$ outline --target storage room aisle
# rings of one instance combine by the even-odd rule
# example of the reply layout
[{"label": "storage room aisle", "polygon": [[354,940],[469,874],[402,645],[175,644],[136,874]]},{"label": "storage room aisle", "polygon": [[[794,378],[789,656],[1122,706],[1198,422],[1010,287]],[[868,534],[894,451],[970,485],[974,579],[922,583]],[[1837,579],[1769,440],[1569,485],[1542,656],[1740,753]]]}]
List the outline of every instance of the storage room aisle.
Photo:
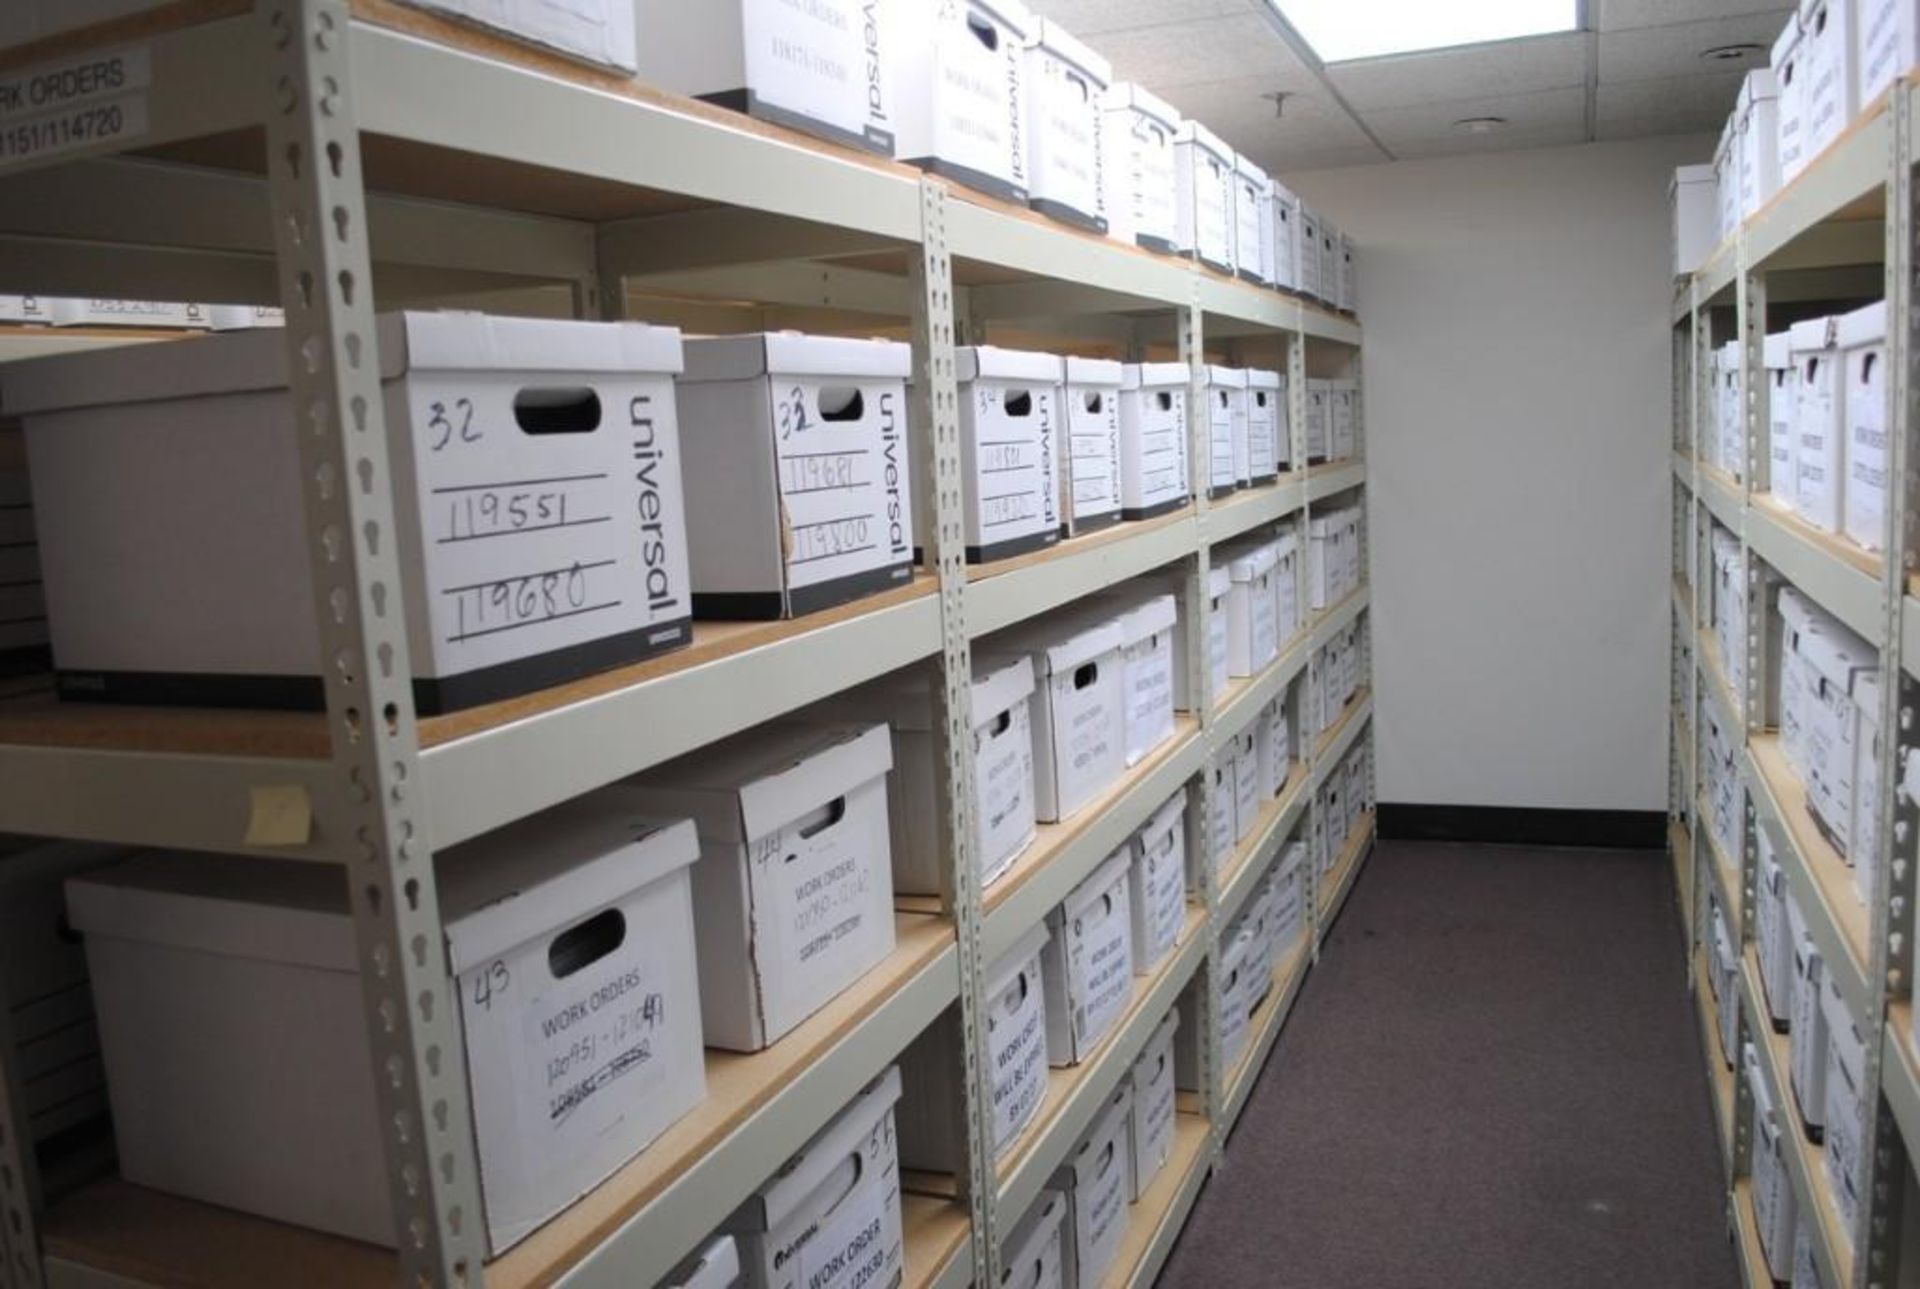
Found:
[{"label": "storage room aisle", "polygon": [[1466,1285],[1720,1289],[1740,1283],[1724,1225],[1724,1196],[1702,1070],[1701,1036],[1686,992],[1678,915],[1660,853],[1382,841],[1327,941],[1322,958],[1228,1142],[1225,1161],[1200,1197],[1160,1283],[1167,1289],[1237,1289],[1276,1285],[1422,1289]]}]

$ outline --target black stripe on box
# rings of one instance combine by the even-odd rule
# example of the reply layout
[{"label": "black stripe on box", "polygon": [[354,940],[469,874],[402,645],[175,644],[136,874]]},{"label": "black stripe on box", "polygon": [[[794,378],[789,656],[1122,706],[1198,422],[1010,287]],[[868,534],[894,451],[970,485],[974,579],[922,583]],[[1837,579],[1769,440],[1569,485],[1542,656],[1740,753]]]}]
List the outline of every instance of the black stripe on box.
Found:
[{"label": "black stripe on box", "polygon": [[894,140],[892,133],[870,126],[863,132],[855,132],[769,102],[750,89],[736,89],[697,96],[703,101],[834,143],[887,157],[892,157]]},{"label": "black stripe on box", "polygon": [[984,172],[935,157],[900,158],[904,162],[949,179],[980,192],[1020,205],[1027,204],[1028,191],[1023,187]]},{"label": "black stripe on box", "polygon": [[1123,514],[1118,509],[1072,520],[1071,532],[1066,522],[1061,525],[1061,535],[1063,539],[1073,536],[1082,536],[1108,528],[1120,522]]},{"label": "black stripe on box", "polygon": [[896,565],[873,569],[789,591],[721,592],[695,592],[692,599],[694,617],[699,619],[732,621],[775,620],[787,617],[799,617],[907,583],[912,577],[912,564],[904,561]]},{"label": "black stripe on box", "polygon": [[1146,507],[1130,508],[1123,508],[1121,515],[1124,520],[1135,521],[1153,518],[1172,512],[1187,505],[1189,501],[1188,495],[1182,494],[1176,497]]},{"label": "black stripe on box", "polygon": [[965,551],[966,562],[974,564],[988,563],[1056,545],[1059,540],[1059,529],[1055,526],[1034,534],[1013,538],[982,546],[966,546]]},{"label": "black stripe on box", "polygon": [[1136,234],[1134,239],[1136,244],[1142,248],[1160,254],[1171,255],[1178,254],[1172,240],[1148,234]]},{"label": "black stripe on box", "polygon": [[1661,849],[1665,846],[1667,823],[1665,812],[1436,805],[1381,803],[1378,808],[1378,830],[1382,840],[1415,840],[1626,849]]},{"label": "black stripe on box", "polygon": [[1108,229],[1108,221],[1102,217],[1087,214],[1070,205],[1050,199],[1036,197],[1029,201],[1030,208],[1057,221],[1086,230],[1104,234]]}]

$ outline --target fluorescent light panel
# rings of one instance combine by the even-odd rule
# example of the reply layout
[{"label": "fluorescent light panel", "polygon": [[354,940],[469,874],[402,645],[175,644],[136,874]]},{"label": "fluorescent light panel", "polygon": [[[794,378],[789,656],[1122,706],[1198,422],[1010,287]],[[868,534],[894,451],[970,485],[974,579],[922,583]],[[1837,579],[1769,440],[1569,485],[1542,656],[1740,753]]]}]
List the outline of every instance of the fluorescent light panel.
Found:
[{"label": "fluorescent light panel", "polygon": [[1294,26],[1325,63],[1444,48],[1575,30],[1578,22],[1578,0],[1267,0]]}]

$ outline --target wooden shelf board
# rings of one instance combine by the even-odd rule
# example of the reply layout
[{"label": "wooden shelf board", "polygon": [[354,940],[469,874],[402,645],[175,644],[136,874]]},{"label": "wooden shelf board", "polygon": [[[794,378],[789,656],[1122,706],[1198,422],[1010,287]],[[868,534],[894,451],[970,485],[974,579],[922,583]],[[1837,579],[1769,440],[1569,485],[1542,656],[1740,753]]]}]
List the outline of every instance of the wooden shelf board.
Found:
[{"label": "wooden shelf board", "polygon": [[1699,831],[1714,869],[1716,884],[1733,926],[1737,928],[1742,912],[1743,892],[1744,888],[1739,869],[1725,853],[1708,822],[1709,812],[1703,797],[1695,801],[1696,818],[1700,821]]},{"label": "wooden shelf board", "polygon": [[1367,811],[1362,815],[1353,832],[1323,880],[1325,889],[1333,893],[1332,901],[1324,906],[1316,899],[1315,910],[1319,933],[1323,936],[1345,900],[1361,856],[1371,840],[1376,820],[1376,811]]},{"label": "wooden shelf board", "polygon": [[1178,1217],[1183,1223],[1185,1215],[1172,1212],[1196,1169],[1206,1167],[1210,1143],[1209,1123],[1199,1115],[1181,1112],[1175,1114],[1173,1142],[1167,1162],[1144,1193],[1129,1209],[1127,1229],[1102,1289],[1124,1289],[1141,1281],[1142,1262],[1157,1249],[1163,1254],[1169,1246],[1161,1241],[1161,1228],[1169,1218]]},{"label": "wooden shelf board", "polygon": [[1883,562],[1879,554],[1868,550],[1839,535],[1816,528],[1769,493],[1756,495],[1748,501],[1752,509],[1763,512],[1770,521],[1832,557],[1877,580],[1883,576]]},{"label": "wooden shelf board", "polygon": [[1094,532],[1062,540],[1051,546],[983,564],[975,564],[967,566],[967,580],[972,583],[1073,556],[1185,522],[1192,522],[1194,506],[1190,503],[1180,508],[1149,519],[1120,522]]},{"label": "wooden shelf board", "polygon": [[1278,796],[1264,801],[1251,831],[1228,858],[1216,878],[1215,889],[1222,896],[1233,888],[1257,854],[1271,839],[1269,835],[1280,817],[1292,808],[1305,786],[1308,774],[1305,762],[1294,761]]},{"label": "wooden shelf board", "polygon": [[1750,756],[1779,807],[1780,814],[1825,903],[1825,915],[1837,926],[1853,960],[1851,967],[1856,977],[1866,979],[1870,930],[1868,912],[1855,890],[1851,868],[1814,821],[1809,811],[1804,785],[1788,763],[1776,733],[1756,734],[1749,739]]},{"label": "wooden shelf board", "polygon": [[1694,977],[1693,986],[1714,1115],[1723,1166],[1731,1159],[1734,1103],[1734,1075],[1723,1059],[1719,1034],[1718,1007],[1707,976],[1711,969],[1705,949],[1696,949],[1694,956]]},{"label": "wooden shelf board", "polygon": [[1313,759],[1315,763],[1324,760],[1329,749],[1337,740],[1371,695],[1371,687],[1362,685],[1342,708],[1339,718],[1316,738]]},{"label": "wooden shelf board", "polygon": [[1269,1026],[1284,1023],[1284,1012],[1290,1007],[1290,995],[1297,977],[1304,975],[1309,960],[1310,940],[1304,929],[1296,936],[1296,943],[1277,957],[1269,992],[1249,1019],[1245,1050],[1238,1057],[1222,1085],[1225,1090],[1224,1102],[1230,1105],[1236,1103],[1242,1082],[1258,1074],[1252,1067],[1256,1059],[1261,1058]]},{"label": "wooden shelf board", "polygon": [[1722,701],[1723,711],[1734,713],[1738,723],[1733,733],[1738,734],[1744,726],[1744,707],[1730,681],[1722,659],[1717,638],[1711,627],[1698,630],[1698,654],[1705,664],[1705,668]]},{"label": "wooden shelf board", "polygon": [[970,1218],[967,1206],[958,1200],[903,1191],[901,1196],[904,1263],[902,1289],[922,1289],[935,1283],[954,1258],[962,1255],[970,1236]]}]

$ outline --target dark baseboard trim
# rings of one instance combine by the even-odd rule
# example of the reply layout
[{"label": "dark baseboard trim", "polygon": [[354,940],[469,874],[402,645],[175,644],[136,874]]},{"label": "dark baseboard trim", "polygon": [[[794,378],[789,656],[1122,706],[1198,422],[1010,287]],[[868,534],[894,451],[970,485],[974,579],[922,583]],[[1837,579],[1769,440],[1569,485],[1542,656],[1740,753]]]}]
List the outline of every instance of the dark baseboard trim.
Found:
[{"label": "dark baseboard trim", "polygon": [[1433,805],[1380,803],[1376,820],[1381,839],[1585,847],[1618,849],[1633,848],[1660,849],[1666,845],[1667,819],[1663,812]]}]

